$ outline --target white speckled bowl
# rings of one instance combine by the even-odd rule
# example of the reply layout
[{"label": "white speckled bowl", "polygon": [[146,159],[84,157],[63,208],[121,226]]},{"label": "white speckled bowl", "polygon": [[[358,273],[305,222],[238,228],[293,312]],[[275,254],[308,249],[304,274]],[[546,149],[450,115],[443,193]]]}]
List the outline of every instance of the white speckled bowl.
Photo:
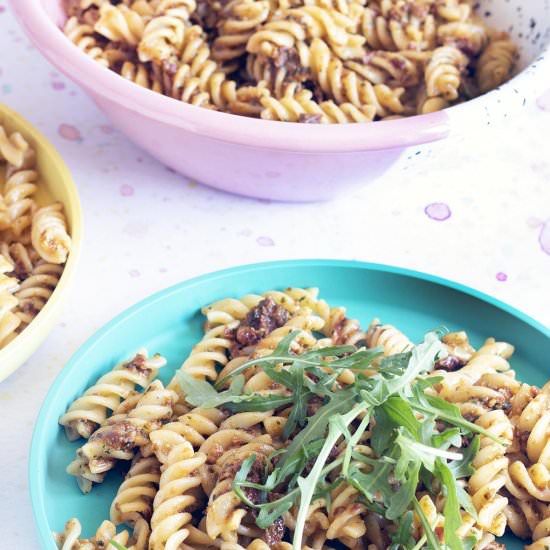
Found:
[{"label": "white speckled bowl", "polygon": [[474,134],[498,117],[507,117],[550,87],[550,0],[480,0],[480,12],[491,26],[508,31],[521,48],[520,74],[497,90],[471,101],[437,113],[369,124],[321,125],[293,124],[252,119],[191,106],[142,88],[95,63],[68,40],[59,29],[64,20],[60,0],[12,0],[13,8],[33,42],[53,64],[83,87],[118,128],[163,163],[190,177],[217,188],[253,197],[301,201],[329,199],[358,185],[367,183],[381,176],[409,147],[443,139],[454,133]]}]

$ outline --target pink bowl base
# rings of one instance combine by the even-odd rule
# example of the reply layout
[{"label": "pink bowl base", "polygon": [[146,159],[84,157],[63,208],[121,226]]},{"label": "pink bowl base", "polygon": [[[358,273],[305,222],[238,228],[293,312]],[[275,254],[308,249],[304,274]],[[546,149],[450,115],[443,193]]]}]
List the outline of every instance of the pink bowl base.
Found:
[{"label": "pink bowl base", "polygon": [[153,156],[169,167],[196,181],[221,190],[255,198],[300,202],[323,201],[332,199],[341,193],[371,182],[380,176],[397,160],[405,149],[399,148],[365,152],[312,153],[281,151],[236,144],[201,135],[149,118],[136,118],[135,113],[100,97],[88,90],[98,106],[110,119],[113,125]]}]

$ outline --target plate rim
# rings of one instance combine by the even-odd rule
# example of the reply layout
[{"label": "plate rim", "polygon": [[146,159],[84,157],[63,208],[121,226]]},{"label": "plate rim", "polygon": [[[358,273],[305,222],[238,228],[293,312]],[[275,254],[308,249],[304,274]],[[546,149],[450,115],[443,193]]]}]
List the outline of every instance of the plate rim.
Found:
[{"label": "plate rim", "polygon": [[535,329],[550,339],[550,328],[519,309],[489,294],[453,280],[424,272],[394,265],[353,260],[329,259],[293,259],[243,264],[210,272],[184,280],[155,292],[120,312],[90,336],[69,359],[55,378],[49,388],[36,418],[31,440],[28,468],[28,480],[33,518],[38,534],[39,543],[42,548],[55,548],[51,532],[47,530],[48,523],[45,512],[43,493],[39,483],[41,443],[45,432],[44,428],[46,413],[68,374],[71,366],[90,350],[101,342],[102,338],[118,325],[152,304],[184,289],[189,289],[207,280],[215,280],[236,273],[244,274],[250,272],[283,267],[352,268],[404,276],[408,278],[429,282],[474,297],[511,315]]}]

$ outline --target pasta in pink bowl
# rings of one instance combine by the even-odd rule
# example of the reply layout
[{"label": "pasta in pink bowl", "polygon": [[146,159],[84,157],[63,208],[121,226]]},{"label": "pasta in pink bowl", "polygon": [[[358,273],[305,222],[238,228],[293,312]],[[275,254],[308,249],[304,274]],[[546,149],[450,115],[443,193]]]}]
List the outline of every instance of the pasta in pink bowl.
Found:
[{"label": "pasta in pink bowl", "polygon": [[550,7],[546,1],[495,3],[489,0],[476,3],[466,0],[237,0],[227,2],[197,0],[64,0],[18,0],[12,6],[30,37],[46,57],[90,94],[114,125],[160,161],[191,178],[220,189],[254,197],[297,201],[324,200],[380,177],[408,148],[468,132],[508,115],[542,93],[549,84],[550,63],[546,55],[550,38]]}]

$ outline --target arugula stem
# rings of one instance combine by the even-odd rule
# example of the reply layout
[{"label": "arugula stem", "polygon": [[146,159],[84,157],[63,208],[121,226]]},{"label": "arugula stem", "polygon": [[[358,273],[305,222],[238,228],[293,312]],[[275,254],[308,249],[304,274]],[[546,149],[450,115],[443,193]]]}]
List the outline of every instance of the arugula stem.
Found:
[{"label": "arugula stem", "polygon": [[419,517],[422,524],[425,536],[430,548],[433,550],[440,550],[440,546],[439,541],[435,535],[433,529],[436,525],[431,525],[422,508],[416,496],[413,501],[414,508]]},{"label": "arugula stem", "polygon": [[366,430],[370,421],[370,415],[366,414],[362,420],[359,426],[352,436],[349,440],[348,444],[345,449],[344,458],[342,469],[342,475],[347,477],[350,463],[354,448],[358,443],[362,435]]},{"label": "arugula stem", "polygon": [[[340,427],[336,423],[330,422],[329,427],[328,436],[311,471],[307,477],[298,479],[298,486],[301,493],[300,504],[296,521],[296,526],[293,539],[293,550],[301,550],[304,531],[308,510],[316,488],[318,481],[322,474],[323,468],[330,453],[333,447],[342,434]],[[351,411],[341,416],[341,425],[348,426],[369,406],[365,402],[354,406]]]},{"label": "arugula stem", "polygon": [[[499,444],[506,447],[509,444],[504,440],[498,437],[481,427],[464,419],[459,419],[454,416],[450,415],[439,409],[437,411],[437,416],[441,419],[448,422],[453,425],[461,427],[473,433],[478,433],[487,437]],[[432,408],[425,407],[420,404],[415,402],[411,402],[410,405],[414,410],[431,416],[434,412]]]},{"label": "arugula stem", "polygon": [[420,550],[423,546],[426,543],[427,539],[426,535],[423,535],[419,540],[417,544],[411,549],[414,550]]}]

